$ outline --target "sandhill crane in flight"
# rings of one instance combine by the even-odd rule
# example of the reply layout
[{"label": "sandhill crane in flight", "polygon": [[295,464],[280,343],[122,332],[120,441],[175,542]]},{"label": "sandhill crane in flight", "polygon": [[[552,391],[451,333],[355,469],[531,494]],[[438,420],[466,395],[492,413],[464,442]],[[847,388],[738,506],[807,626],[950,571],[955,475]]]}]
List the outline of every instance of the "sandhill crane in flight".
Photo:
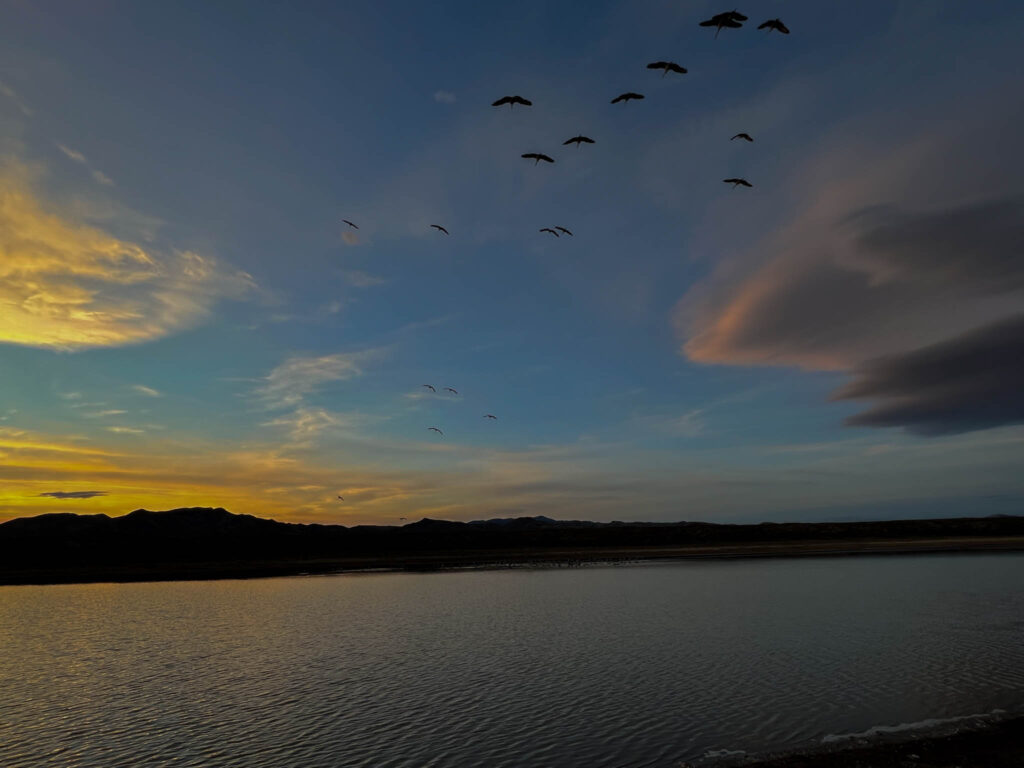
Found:
[{"label": "sandhill crane in flight", "polygon": [[341,495],[337,495],[337,498],[342,501],[344,501],[344,499]]},{"label": "sandhill crane in flight", "polygon": [[594,140],[588,137],[581,135],[577,135],[564,142],[563,141],[563,145],[567,145],[575,143],[577,148],[583,143],[593,144],[596,142]]},{"label": "sandhill crane in flight", "polygon": [[641,94],[630,92],[626,92],[618,96],[611,101],[612,105],[619,102],[627,102],[630,100],[640,100],[646,98]]},{"label": "sandhill crane in flight", "polygon": [[433,228],[437,229],[438,231],[442,232],[446,235],[450,234],[447,229],[442,226],[435,224],[431,224],[430,227]]},{"label": "sandhill crane in flight", "polygon": [[572,232],[566,228],[559,226],[555,226],[555,229],[560,231],[565,234],[566,234],[571,237],[573,237],[574,236]]},{"label": "sandhill crane in flight", "polygon": [[442,436],[444,434],[439,428],[435,427],[428,427],[428,431],[432,431],[436,432]]},{"label": "sandhill crane in flight", "polygon": [[514,104],[520,104],[524,106],[532,106],[532,102],[517,95],[513,96],[505,96],[492,103],[492,106],[498,107],[506,104],[510,104],[510,109],[514,109]]},{"label": "sandhill crane in flight", "polygon": [[742,22],[747,20],[747,17],[734,10],[727,12],[718,14],[707,20],[700,22],[699,25],[705,27],[716,27],[715,35],[716,39],[722,28],[738,28],[742,27]]},{"label": "sandhill crane in flight", "polygon": [[444,387],[445,391],[447,391],[455,395],[459,394],[456,390],[450,387]]},{"label": "sandhill crane in flight", "polygon": [[436,393],[436,390],[432,385],[428,384],[423,384],[422,387],[429,389],[431,392]]},{"label": "sandhill crane in flight", "polygon": [[753,138],[747,133],[739,133],[731,137],[730,141],[737,139],[743,139],[749,142],[754,142]]},{"label": "sandhill crane in flight", "polygon": [[746,180],[742,178],[731,178],[722,180],[725,183],[729,183],[733,184],[734,189],[738,186],[752,187],[752,184]]},{"label": "sandhill crane in flight", "polygon": [[662,77],[665,77],[670,71],[679,74],[687,74],[687,69],[674,62],[659,61],[650,63],[647,66],[648,69],[662,69],[663,73]]},{"label": "sandhill crane in flight", "polygon": [[498,420],[496,416],[492,414],[485,414],[483,418],[487,419],[496,420]]},{"label": "sandhill crane in flight", "polygon": [[790,34],[790,31],[780,19],[777,18],[768,20],[759,25],[757,29],[767,29],[769,34],[773,29],[783,34]]},{"label": "sandhill crane in flight", "polygon": [[538,231],[541,232],[547,232],[555,236],[556,238],[560,237],[559,233],[553,229],[551,228],[542,228]]},{"label": "sandhill crane in flight", "polygon": [[526,159],[535,159],[535,166],[542,160],[543,160],[549,163],[554,163],[553,159],[545,154],[541,153],[525,153],[520,156]]},{"label": "sandhill crane in flight", "polygon": [[350,227],[358,230],[359,228],[357,225],[350,221],[346,219],[342,219],[343,223],[347,224]]}]

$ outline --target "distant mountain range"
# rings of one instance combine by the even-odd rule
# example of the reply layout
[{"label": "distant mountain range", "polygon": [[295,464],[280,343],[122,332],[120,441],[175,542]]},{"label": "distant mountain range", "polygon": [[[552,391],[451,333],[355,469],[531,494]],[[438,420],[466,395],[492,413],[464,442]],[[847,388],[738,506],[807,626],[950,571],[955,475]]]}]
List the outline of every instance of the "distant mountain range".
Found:
[{"label": "distant mountain range", "polygon": [[754,525],[727,525],[697,522],[662,523],[563,521],[540,516],[457,522],[425,518],[403,526],[354,526],[284,523],[216,508],[184,508],[165,511],[136,510],[124,516],[51,514],[16,519],[0,524],[0,582],[154,578],[187,578],[342,569],[353,567],[425,567],[448,564],[483,564],[515,560],[571,558],[592,559],[603,552],[640,554],[650,549],[728,547],[785,543],[883,541],[1024,537],[1024,516],[829,523],[765,523]]}]

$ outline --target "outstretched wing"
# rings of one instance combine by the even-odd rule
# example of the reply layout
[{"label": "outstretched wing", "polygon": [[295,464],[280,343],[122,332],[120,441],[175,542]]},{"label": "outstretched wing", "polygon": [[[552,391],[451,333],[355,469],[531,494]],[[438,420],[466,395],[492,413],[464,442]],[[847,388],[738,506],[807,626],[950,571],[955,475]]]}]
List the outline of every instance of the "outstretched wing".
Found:
[{"label": "outstretched wing", "polygon": [[736,11],[730,11],[723,15],[732,20],[742,22],[748,20],[748,17]]},{"label": "outstretched wing", "polygon": [[447,235],[449,234],[448,230],[442,226],[434,224],[431,225],[431,227],[434,228]]},{"label": "outstretched wing", "polygon": [[570,236],[570,237],[574,236],[572,232],[566,228],[560,226],[556,226],[555,229],[556,229]]},{"label": "outstretched wing", "polygon": [[648,64],[645,68],[652,69],[664,69],[669,67],[669,62],[660,61],[658,62],[653,62]]},{"label": "outstretched wing", "polygon": [[492,106],[501,106],[505,104],[512,103],[514,97],[507,96],[499,99],[492,103]]},{"label": "outstretched wing", "polygon": [[431,391],[436,393],[436,389],[431,385],[427,384],[423,384],[422,387],[430,389]]},{"label": "outstretched wing", "polygon": [[[722,21],[721,26],[729,28],[741,28],[743,24],[738,21],[731,18]],[[742,17],[745,19],[747,17]]]},{"label": "outstretched wing", "polygon": [[718,26],[719,20],[715,18],[710,19],[706,20],[699,23],[699,26],[705,27],[709,27]]},{"label": "outstretched wing", "polygon": [[784,34],[790,34],[790,31],[787,26],[778,19],[774,21],[776,21],[775,28],[780,32]]},{"label": "outstretched wing", "polygon": [[670,62],[667,68],[671,71],[676,73],[685,74],[689,71],[687,69],[673,62]]},{"label": "outstretched wing", "polygon": [[541,160],[543,160],[550,163],[554,163],[555,161],[550,157],[545,154],[540,154],[536,156]]},{"label": "outstretched wing", "polygon": [[519,96],[515,96],[510,100],[514,103],[517,103],[526,106],[532,106],[532,102],[526,99]]},{"label": "outstretched wing", "polygon": [[559,233],[550,228],[542,228],[538,231],[543,232],[547,232],[552,234],[557,237],[559,237]]},{"label": "outstretched wing", "polygon": [[521,155],[521,157],[527,159],[539,159],[540,155],[536,153],[525,153]]},{"label": "outstretched wing", "polygon": [[627,96],[626,94],[621,94],[613,99],[610,103],[613,104],[626,100]]},{"label": "outstretched wing", "polygon": [[346,224],[353,228],[358,229],[358,228],[359,227],[349,220],[344,219],[341,221]]},{"label": "outstretched wing", "polygon": [[578,139],[584,143],[592,144],[596,143],[594,140],[588,137],[584,136],[579,136]]}]

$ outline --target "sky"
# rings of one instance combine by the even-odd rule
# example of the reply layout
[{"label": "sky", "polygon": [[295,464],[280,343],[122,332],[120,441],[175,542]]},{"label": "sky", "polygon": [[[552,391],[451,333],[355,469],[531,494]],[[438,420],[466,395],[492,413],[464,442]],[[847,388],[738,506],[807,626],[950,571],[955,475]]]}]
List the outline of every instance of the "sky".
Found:
[{"label": "sky", "polygon": [[[697,0],[421,4],[398,0],[287,3],[0,0],[0,520],[49,512],[122,514],[140,507],[218,506],[287,521],[390,524],[423,516],[461,520],[538,514],[570,519],[748,522],[1020,513],[1024,490],[1024,155],[1018,141],[1024,110],[1019,74],[1024,5],[1017,3],[762,0],[740,8],[751,20],[717,35],[697,22],[729,8]],[[676,60],[689,73],[663,76],[646,63]],[[777,16],[792,30],[788,36],[755,28]],[[491,107],[505,95],[522,95],[533,107]],[[645,100],[610,105],[625,90],[644,93]],[[547,152],[555,164],[524,161],[524,152]],[[563,146],[577,133],[593,137],[593,145]],[[721,181],[738,175],[754,185],[735,189]],[[538,230],[556,225],[573,231],[558,238]]]}]

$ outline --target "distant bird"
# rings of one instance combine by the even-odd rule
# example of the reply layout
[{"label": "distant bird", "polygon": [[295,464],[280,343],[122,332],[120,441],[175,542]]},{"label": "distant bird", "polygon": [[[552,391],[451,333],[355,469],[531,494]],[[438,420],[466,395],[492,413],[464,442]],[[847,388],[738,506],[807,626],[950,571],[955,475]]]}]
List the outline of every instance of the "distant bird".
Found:
[{"label": "distant bird", "polygon": [[447,229],[442,226],[435,224],[431,224],[430,227],[434,228],[447,235],[449,235],[450,234]]},{"label": "distant bird", "polygon": [[662,69],[663,73],[662,77],[665,77],[670,71],[679,74],[687,74],[687,69],[674,62],[659,61],[655,62],[649,63],[646,68],[651,69]]},{"label": "distant bird", "polygon": [[715,37],[717,37],[722,28],[738,28],[742,27],[742,22],[747,20],[747,17],[735,11],[731,11],[718,14],[698,24],[703,27],[716,27]]},{"label": "distant bird", "polygon": [[400,517],[399,520],[400,521],[405,521],[408,519],[404,517]]},{"label": "distant bird", "polygon": [[743,139],[749,142],[754,142],[753,138],[747,133],[739,133],[731,137],[730,141],[734,140],[738,138]]},{"label": "distant bird", "polygon": [[595,144],[594,140],[588,137],[582,135],[578,135],[571,138],[563,143],[563,145],[567,145],[575,143],[578,149],[581,143]]},{"label": "distant bird", "polygon": [[427,388],[432,392],[436,393],[436,389],[431,385],[427,384],[423,384],[422,387]]},{"label": "distant bird", "polygon": [[340,495],[339,495],[336,497],[340,500],[344,501],[344,498]]},{"label": "distant bird", "polygon": [[733,184],[734,189],[738,186],[752,187],[752,184],[746,180],[742,178],[731,178],[722,180],[725,183],[729,183]]},{"label": "distant bird", "polygon": [[619,102],[627,102],[630,100],[640,100],[646,98],[641,94],[630,92],[626,92],[618,96],[611,101],[612,105]]},{"label": "distant bird", "polygon": [[359,228],[357,225],[350,221],[346,219],[341,220],[350,227],[358,230]]},{"label": "distant bird", "polygon": [[494,420],[497,420],[497,417],[492,414],[485,414],[483,418]]},{"label": "distant bird", "polygon": [[572,232],[566,228],[560,226],[556,226],[555,229],[560,231],[568,235],[568,236],[572,237],[574,236]]},{"label": "distant bird", "polygon": [[517,95],[513,96],[505,96],[492,103],[492,106],[498,107],[506,104],[510,104],[510,109],[513,109],[515,104],[520,104],[524,106],[532,106],[532,102]]},{"label": "distant bird", "polygon": [[459,394],[456,390],[450,387],[443,388],[447,391],[457,395]]},{"label": "distant bird", "polygon": [[535,165],[539,163],[540,159],[550,163],[556,162],[550,157],[545,154],[539,153],[526,153],[521,155],[522,158],[529,159],[535,159]]},{"label": "distant bird", "polygon": [[556,237],[556,238],[560,237],[559,233],[553,229],[549,228],[542,228],[538,231],[542,232],[546,232],[550,233]]},{"label": "distant bird", "polygon": [[443,436],[444,433],[438,428],[436,427],[430,427],[429,426],[428,431],[434,431]]},{"label": "distant bird", "polygon": [[759,25],[757,29],[767,29],[768,33],[775,30],[783,34],[790,34],[790,31],[781,20],[776,18],[768,20]]}]

